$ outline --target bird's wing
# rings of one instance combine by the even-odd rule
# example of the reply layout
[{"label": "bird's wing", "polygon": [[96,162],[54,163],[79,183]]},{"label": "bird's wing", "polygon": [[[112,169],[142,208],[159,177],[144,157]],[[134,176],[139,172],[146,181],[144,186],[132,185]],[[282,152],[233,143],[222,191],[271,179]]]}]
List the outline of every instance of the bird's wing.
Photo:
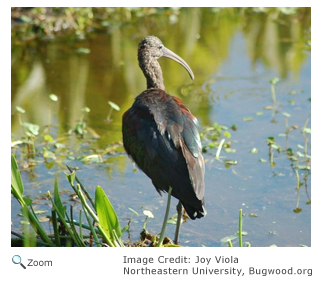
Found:
[{"label": "bird's wing", "polygon": [[[189,173],[189,176],[193,186],[196,194],[199,199],[203,199],[204,195],[204,171],[205,173],[204,160],[202,154],[202,149],[200,137],[198,129],[198,120],[193,116],[188,108],[182,104],[182,103],[177,97],[173,97],[174,101],[178,106],[181,112],[174,115],[180,117],[173,117],[172,120],[177,121],[180,125],[180,134],[177,133],[177,131],[173,131],[170,135],[175,135],[175,139],[177,139],[178,143],[174,142],[176,147],[181,147],[183,155],[186,161]],[[170,127],[168,127],[169,132],[172,131]]]}]

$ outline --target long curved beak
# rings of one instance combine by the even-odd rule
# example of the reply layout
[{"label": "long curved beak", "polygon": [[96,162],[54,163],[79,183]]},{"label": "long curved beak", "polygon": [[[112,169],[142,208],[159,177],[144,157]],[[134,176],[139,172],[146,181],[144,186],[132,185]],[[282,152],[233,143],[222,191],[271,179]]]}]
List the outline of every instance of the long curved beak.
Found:
[{"label": "long curved beak", "polygon": [[187,63],[179,56],[167,48],[165,47],[162,48],[163,54],[163,56],[167,58],[171,59],[175,61],[184,67],[188,72],[192,80],[194,79],[194,75],[191,69]]}]

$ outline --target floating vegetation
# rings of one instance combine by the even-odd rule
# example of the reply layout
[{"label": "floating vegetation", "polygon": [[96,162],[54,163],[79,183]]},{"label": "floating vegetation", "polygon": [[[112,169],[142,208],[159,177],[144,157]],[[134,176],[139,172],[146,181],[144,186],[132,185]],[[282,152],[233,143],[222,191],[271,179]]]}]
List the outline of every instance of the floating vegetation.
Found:
[{"label": "floating vegetation", "polygon": [[[74,130],[71,129],[67,131],[60,137],[56,137],[56,133],[55,126],[51,124],[52,120],[52,115],[51,106],[49,109],[49,116],[48,121],[50,122],[47,126],[40,127],[40,125],[31,123],[24,121],[22,115],[26,114],[26,110],[21,107],[17,106],[15,114],[19,116],[19,121],[22,131],[22,136],[16,139],[12,137],[11,145],[12,151],[25,160],[24,165],[25,169],[32,167],[36,164],[45,163],[48,168],[52,168],[55,164],[61,166],[66,159],[73,160],[78,160],[86,164],[107,162],[109,157],[124,153],[123,152],[122,143],[121,141],[110,144],[103,149],[99,149],[94,152],[90,148],[85,146],[86,143],[93,143],[100,137],[91,127],[87,126],[86,117],[90,112],[89,107],[84,107],[81,111],[81,116]],[[80,142],[81,150],[71,147],[67,145],[73,134],[78,138],[82,140]],[[55,104],[58,100],[58,96],[50,93],[49,98]]]},{"label": "floating vegetation", "polygon": [[120,111],[120,107],[115,103],[111,101],[108,101],[108,103],[110,107],[108,115],[106,119],[107,122],[111,122],[112,121],[111,117],[113,110]]},{"label": "floating vegetation", "polygon": [[231,142],[222,137],[225,137],[229,139],[232,137],[229,127],[222,125],[217,124],[219,123],[214,123],[213,126],[203,128],[200,133],[200,137],[202,138],[203,148],[203,152],[205,153],[212,149],[216,148],[217,150],[215,155],[217,159],[219,159],[222,148],[227,150],[229,153],[236,152],[231,149]]}]

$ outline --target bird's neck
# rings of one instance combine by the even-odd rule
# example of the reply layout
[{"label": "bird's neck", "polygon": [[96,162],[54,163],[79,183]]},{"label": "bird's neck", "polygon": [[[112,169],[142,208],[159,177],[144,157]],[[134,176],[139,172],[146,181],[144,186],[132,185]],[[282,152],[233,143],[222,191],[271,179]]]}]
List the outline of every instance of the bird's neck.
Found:
[{"label": "bird's neck", "polygon": [[139,60],[139,65],[143,72],[146,78],[147,82],[147,89],[153,88],[165,90],[165,86],[164,85],[162,71],[160,65],[156,59],[152,58],[144,58],[143,60]]}]

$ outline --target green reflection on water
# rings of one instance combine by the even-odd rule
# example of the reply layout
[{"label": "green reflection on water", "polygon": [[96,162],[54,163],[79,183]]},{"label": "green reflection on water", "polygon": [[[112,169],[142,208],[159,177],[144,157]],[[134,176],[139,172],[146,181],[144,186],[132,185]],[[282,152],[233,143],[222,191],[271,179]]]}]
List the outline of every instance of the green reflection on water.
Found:
[{"label": "green reflection on water", "polygon": [[[54,123],[58,128],[58,136],[63,135],[66,130],[74,128],[82,114],[81,109],[88,106],[91,110],[86,122],[102,137],[99,142],[101,146],[121,140],[120,126],[122,113],[132,104],[134,98],[145,89],[145,81],[137,63],[136,55],[138,42],[147,34],[154,34],[161,38],[165,45],[185,59],[192,68],[196,76],[194,83],[189,80],[188,76],[180,66],[165,59],[160,60],[163,70],[166,87],[169,93],[182,97],[184,101],[206,126],[210,123],[208,101],[208,95],[211,91],[210,86],[214,81],[212,77],[227,58],[229,45],[236,33],[243,32],[246,40],[248,54],[253,66],[262,61],[268,68],[273,69],[284,79],[292,70],[297,77],[300,69],[308,55],[305,51],[309,34],[310,20],[310,10],[304,10],[297,15],[287,16],[275,11],[268,13],[247,13],[233,8],[218,10],[206,8],[186,8],[173,12],[160,12],[144,16],[133,14],[126,17],[124,22],[113,21],[104,30],[88,35],[87,39],[76,41],[65,38],[50,42],[43,41],[17,42],[13,37],[12,50],[12,108],[14,113],[15,106],[21,106],[27,110],[24,118],[29,122],[43,126],[48,124],[47,108],[51,105],[47,95],[54,93],[60,98],[55,108]],[[121,111],[113,113],[113,124],[106,124],[105,120],[108,110],[108,101],[112,101],[120,105]],[[13,134],[19,134],[17,115],[13,114],[12,127]],[[90,54],[80,54],[75,51],[80,48],[89,48]],[[177,14],[174,21],[170,20],[173,14]]]}]

